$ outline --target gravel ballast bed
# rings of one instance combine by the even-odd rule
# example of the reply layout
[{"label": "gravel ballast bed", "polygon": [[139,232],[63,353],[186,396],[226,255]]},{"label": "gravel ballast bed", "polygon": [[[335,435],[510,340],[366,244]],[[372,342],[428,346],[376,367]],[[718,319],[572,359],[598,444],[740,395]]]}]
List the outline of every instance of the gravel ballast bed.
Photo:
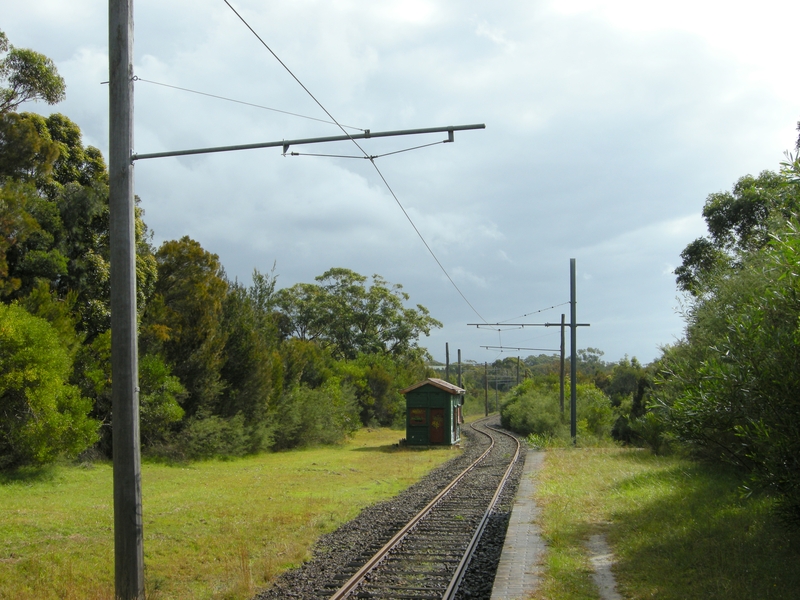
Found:
[{"label": "gravel ballast bed", "polygon": [[[256,600],[309,599],[328,597],[322,590],[344,574],[355,572],[354,563],[363,563],[362,554],[367,547],[377,551],[401,527],[430,501],[446,484],[480,455],[486,448],[483,436],[473,432],[469,427],[463,427],[464,450],[459,456],[436,468],[424,478],[394,498],[366,508],[355,518],[331,533],[322,536],[313,549],[313,558],[301,566],[278,577],[270,588],[257,595]],[[512,476],[501,497],[501,508],[491,520],[462,585],[460,597],[472,599],[490,599],[492,585],[522,467],[525,449],[523,444],[522,458],[512,472]]]}]

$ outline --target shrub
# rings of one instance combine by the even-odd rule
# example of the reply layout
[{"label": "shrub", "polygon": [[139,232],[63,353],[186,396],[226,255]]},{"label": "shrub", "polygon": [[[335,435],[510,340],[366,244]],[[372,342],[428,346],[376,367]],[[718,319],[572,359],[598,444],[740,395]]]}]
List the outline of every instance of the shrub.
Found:
[{"label": "shrub", "polygon": [[192,459],[225,458],[245,455],[248,451],[249,441],[244,425],[244,419],[241,414],[229,419],[224,419],[213,415],[209,416],[198,414],[188,420],[183,430],[178,437],[178,448],[186,458]]},{"label": "shrub", "polygon": [[360,423],[355,395],[351,387],[342,384],[338,378],[332,376],[321,388],[313,389],[306,386],[300,386],[284,393],[274,414],[274,431],[275,449],[283,449],[308,445],[339,443],[359,428]]},{"label": "shrub", "polygon": [[98,423],[88,417],[92,402],[81,396],[77,387],[67,383],[72,367],[70,358],[53,327],[45,320],[31,315],[17,305],[0,305],[0,468],[10,468],[28,464],[44,464],[62,455],[75,456],[97,440]]},{"label": "shrub", "polygon": [[188,395],[186,390],[177,377],[173,376],[168,366],[160,356],[154,355],[144,355],[139,362],[140,402],[140,428],[143,448],[168,442],[173,428],[184,417],[184,412],[179,403]]},{"label": "shrub", "polygon": [[[570,414],[568,405],[562,414],[556,385],[539,383],[531,379],[524,382],[512,390],[508,399],[501,408],[501,421],[504,427],[526,436],[533,435],[535,440],[569,439],[570,430]],[[578,437],[585,438],[605,439],[609,437],[613,418],[613,411],[608,398],[593,384],[578,384],[577,389],[577,421]],[[567,403],[569,396],[569,390],[567,386]]]},{"label": "shrub", "polygon": [[800,270],[800,233],[791,223],[766,246],[747,255],[736,270],[721,272],[709,278],[709,292],[695,301],[687,310],[687,338],[664,352],[665,371],[657,395],[671,430],[682,440],[706,456],[733,463],[748,473],[752,485],[770,490],[780,498],[788,514],[800,520],[800,372],[797,367],[800,362]]}]

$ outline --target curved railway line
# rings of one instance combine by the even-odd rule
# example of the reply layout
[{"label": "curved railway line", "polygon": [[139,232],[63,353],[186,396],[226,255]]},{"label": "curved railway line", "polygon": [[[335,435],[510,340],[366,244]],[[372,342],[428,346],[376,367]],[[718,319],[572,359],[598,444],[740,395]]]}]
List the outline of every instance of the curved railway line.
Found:
[{"label": "curved railway line", "polygon": [[335,600],[348,598],[450,600],[456,597],[457,591],[508,478],[520,455],[520,443],[515,437],[479,422],[472,427],[488,441],[488,447],[475,461],[466,468],[374,554],[365,553],[363,566],[354,560],[348,566],[357,570],[352,575],[340,574],[337,579],[347,579],[337,590],[335,581],[329,584],[332,594],[326,595],[329,590],[320,590],[320,596]]},{"label": "curved railway line", "polygon": [[282,575],[257,596],[257,600],[329,600],[333,598],[413,599],[442,598],[488,600],[502,548],[518,482],[522,471],[525,449],[514,436],[489,427],[499,419],[492,417],[462,429],[465,450],[393,499],[365,508],[356,518],[318,540],[312,560]]}]

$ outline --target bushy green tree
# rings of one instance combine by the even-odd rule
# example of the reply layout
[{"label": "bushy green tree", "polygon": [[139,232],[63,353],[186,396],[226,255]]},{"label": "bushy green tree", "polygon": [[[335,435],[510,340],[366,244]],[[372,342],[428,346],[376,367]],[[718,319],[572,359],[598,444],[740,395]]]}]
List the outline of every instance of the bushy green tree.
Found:
[{"label": "bushy green tree", "polygon": [[33,50],[17,48],[10,44],[4,32],[0,31],[0,54],[6,54],[0,61],[0,110],[0,114],[14,110],[21,103],[34,100],[42,100],[49,104],[55,104],[64,99],[66,86],[63,78],[59,76],[55,65],[51,59]]},{"label": "bushy green tree", "polygon": [[316,278],[317,284],[298,284],[277,293],[277,304],[289,320],[291,331],[300,339],[316,341],[329,349],[335,358],[351,360],[362,354],[382,353],[395,357],[421,352],[418,343],[420,335],[429,335],[431,328],[441,327],[441,323],[430,316],[429,312],[422,304],[413,308],[403,305],[409,298],[399,284],[391,285],[378,275],[373,275],[371,284],[367,285],[367,277],[345,268],[332,268]]},{"label": "bushy green tree", "polygon": [[800,208],[800,194],[796,186],[787,186],[785,176],[771,171],[764,171],[757,177],[748,175],[739,179],[730,191],[709,194],[702,212],[709,234],[690,243],[681,253],[682,263],[675,271],[678,289],[699,297],[713,287],[714,283],[705,281],[722,270],[737,270],[748,253],[758,250],[768,243],[771,233]]},{"label": "bushy green tree", "polygon": [[320,444],[339,443],[360,427],[357,404],[352,388],[345,384],[337,377],[331,377],[319,388],[313,389],[305,385],[301,385],[285,392],[279,400],[275,413],[274,445],[276,449],[282,449]]},{"label": "bushy green tree", "polygon": [[159,355],[145,355],[139,360],[140,406],[140,428],[142,447],[151,448],[171,442],[176,426],[184,416],[184,411],[180,405],[187,393],[185,388],[181,383],[178,378],[172,375],[169,367]]},{"label": "bushy green tree", "polygon": [[[561,413],[558,384],[529,379],[512,389],[501,408],[501,421],[503,426],[524,435],[534,434],[539,436],[564,439],[568,438],[570,430],[570,416],[568,407]],[[578,437],[609,438],[613,421],[613,411],[608,397],[592,383],[577,384],[576,394],[577,408]]]},{"label": "bushy green tree", "polygon": [[21,307],[14,305],[0,305],[0,468],[9,468],[29,464],[36,465],[48,462],[61,455],[76,455],[96,441],[98,423],[87,416],[92,406],[89,400],[81,396],[78,388],[68,383],[71,370],[71,360],[61,343],[58,334],[46,320],[31,315]]},{"label": "bushy green tree", "polygon": [[720,263],[697,279],[685,315],[687,325],[685,338],[664,351],[655,399],[660,403],[656,413],[678,438],[705,456],[733,463],[749,474],[752,484],[774,491],[792,517],[800,519],[800,376],[797,368],[800,344],[800,236],[795,219],[781,222],[779,218],[800,195],[800,164],[792,157],[785,163],[780,182],[768,188],[775,209],[743,212],[754,217],[730,219],[729,223],[742,223],[742,227],[725,225],[715,236],[727,235],[735,249],[734,258]]},{"label": "bushy green tree", "polygon": [[637,434],[631,427],[631,423],[644,416],[647,411],[647,399],[652,386],[652,368],[644,366],[634,357],[630,359],[626,356],[612,366],[610,372],[598,374],[595,378],[595,383],[609,398],[617,416],[612,429],[612,435],[616,440],[628,443],[637,443]]},{"label": "bushy green tree", "polygon": [[146,353],[162,355],[189,392],[182,405],[188,417],[202,409],[211,415],[225,386],[220,373],[224,362],[225,332],[222,326],[224,304],[228,287],[218,256],[203,249],[199,243],[186,236],[179,240],[164,242],[156,253],[157,275],[153,298],[146,310],[141,337],[141,350]]},{"label": "bushy green tree", "polygon": [[268,306],[258,302],[262,290],[256,277],[256,282],[249,290],[236,282],[229,282],[227,295],[223,305],[222,326],[225,335],[224,360],[220,372],[223,390],[213,410],[214,414],[227,418],[243,415],[251,452],[268,449],[271,440],[270,413],[270,400],[281,392],[276,371],[281,368],[277,348],[278,344],[277,331],[269,319]]}]

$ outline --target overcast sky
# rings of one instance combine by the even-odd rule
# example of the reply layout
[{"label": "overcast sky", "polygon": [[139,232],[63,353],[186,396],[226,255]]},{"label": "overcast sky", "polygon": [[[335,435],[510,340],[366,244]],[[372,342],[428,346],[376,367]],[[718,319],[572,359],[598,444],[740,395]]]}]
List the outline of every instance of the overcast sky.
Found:
[{"label": "overcast sky", "polygon": [[[535,1],[415,0],[229,0],[251,26],[339,123],[375,131],[485,123],[486,130],[455,133],[455,142],[377,159],[376,164],[433,252],[475,310],[459,294],[436,263],[371,164],[365,160],[282,155],[279,148],[136,162],[134,183],[157,243],[188,235],[219,256],[229,276],[249,283],[254,267],[265,273],[276,261],[279,287],[308,281],[334,266],[396,282],[445,325],[422,342],[441,361],[448,341],[453,362],[459,347],[464,358],[481,361],[540,352],[486,349],[480,346],[558,348],[558,328],[491,331],[466,326],[478,322],[556,322],[569,308],[569,260],[577,259],[578,321],[592,324],[578,331],[578,348],[597,347],[612,362],[627,354],[648,363],[683,333],[673,272],[687,243],[706,232],[700,213],[707,194],[729,189],[740,176],[777,169],[786,149],[793,149],[800,112],[800,85],[795,44],[800,2],[675,0],[668,3],[616,0]],[[158,86],[157,82],[321,119],[328,117],[221,0],[136,0],[135,9],[135,151],[141,153],[341,134],[337,126]],[[67,100],[57,106],[27,105],[21,109],[64,113],[82,128],[85,142],[108,152],[107,2],[96,0],[3,2],[0,26],[14,46],[32,48],[53,58],[67,84]],[[373,155],[442,140],[447,134],[366,141],[361,146]],[[292,148],[299,152],[357,155],[357,149],[350,142]]]}]

